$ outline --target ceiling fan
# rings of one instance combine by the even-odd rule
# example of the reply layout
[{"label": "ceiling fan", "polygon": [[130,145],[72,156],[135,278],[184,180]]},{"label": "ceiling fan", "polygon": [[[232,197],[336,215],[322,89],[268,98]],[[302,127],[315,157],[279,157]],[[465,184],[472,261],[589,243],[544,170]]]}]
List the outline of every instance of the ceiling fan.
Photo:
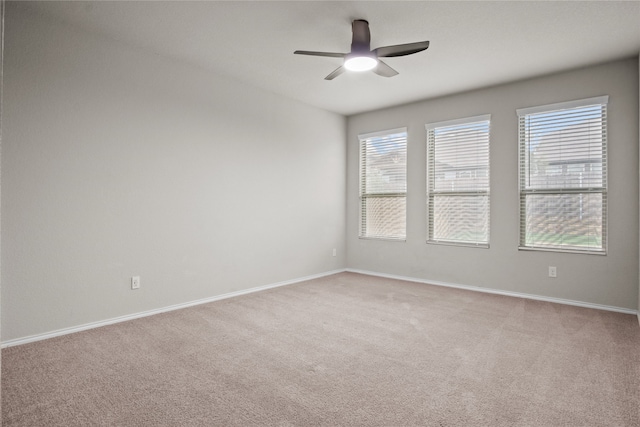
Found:
[{"label": "ceiling fan", "polygon": [[347,70],[354,71],[363,71],[372,70],[380,76],[389,77],[395,76],[399,73],[378,58],[393,57],[410,55],[425,50],[429,47],[429,41],[416,42],[405,44],[380,47],[373,50],[370,49],[370,33],[368,21],[359,19],[352,22],[352,38],[351,51],[347,53],[320,52],[296,50],[294,54],[343,58],[345,63],[324,78],[330,81]]}]

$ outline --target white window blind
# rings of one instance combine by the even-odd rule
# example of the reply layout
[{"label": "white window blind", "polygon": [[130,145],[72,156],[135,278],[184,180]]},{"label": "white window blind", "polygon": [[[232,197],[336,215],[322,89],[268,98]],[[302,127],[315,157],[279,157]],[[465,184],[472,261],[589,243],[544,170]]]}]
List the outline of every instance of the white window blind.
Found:
[{"label": "white window blind", "polygon": [[406,239],[406,187],[407,134],[405,128],[360,135],[360,237],[371,238]]},{"label": "white window blind", "polygon": [[522,249],[542,249],[602,253],[606,251],[607,174],[607,138],[606,123],[608,96],[517,110],[519,118],[520,243]]},{"label": "white window blind", "polygon": [[490,114],[476,117],[430,124],[426,125],[427,133],[427,164],[428,242],[482,246],[488,247],[489,241],[490,213],[489,194],[489,146]]}]

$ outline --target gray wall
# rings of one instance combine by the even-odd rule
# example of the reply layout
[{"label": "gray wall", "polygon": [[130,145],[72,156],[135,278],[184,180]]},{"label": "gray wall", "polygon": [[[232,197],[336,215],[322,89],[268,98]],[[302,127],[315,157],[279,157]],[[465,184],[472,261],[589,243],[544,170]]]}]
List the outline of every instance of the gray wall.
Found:
[{"label": "gray wall", "polygon": [[[461,285],[473,286],[566,299],[636,310],[638,299],[638,58],[634,58],[588,68],[353,116],[348,119],[347,190],[347,263],[350,268]],[[607,256],[518,250],[517,116],[515,109],[591,97],[609,94],[608,122],[609,128],[609,243]],[[489,249],[461,247],[426,244],[425,124],[491,113],[491,232]],[[358,134],[408,126],[408,213],[406,242],[358,239]],[[556,266],[558,278],[553,279],[548,277],[548,266]]]},{"label": "gray wall", "polygon": [[[16,11],[7,4],[5,60],[5,100],[2,166],[2,341],[10,340],[235,291],[345,268],[345,118],[189,66]],[[129,280],[132,275],[141,275],[141,290],[131,291]]]}]

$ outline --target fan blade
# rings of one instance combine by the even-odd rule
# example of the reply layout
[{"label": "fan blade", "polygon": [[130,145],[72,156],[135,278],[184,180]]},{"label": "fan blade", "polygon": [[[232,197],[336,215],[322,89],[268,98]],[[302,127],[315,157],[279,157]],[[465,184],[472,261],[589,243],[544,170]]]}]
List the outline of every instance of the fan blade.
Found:
[{"label": "fan blade", "polygon": [[382,47],[378,48],[372,51],[379,57],[392,57],[403,56],[413,54],[425,50],[429,47],[429,41],[425,41],[421,42],[417,42],[399,45],[394,45]]},{"label": "fan blade", "polygon": [[330,57],[343,58],[347,55],[343,53],[322,52],[308,51],[295,50],[294,54],[317,56]]},{"label": "fan blade", "polygon": [[375,73],[381,76],[388,77],[392,77],[398,74],[398,72],[385,63],[379,60],[378,61],[378,65],[373,70]]},{"label": "fan blade", "polygon": [[345,71],[345,67],[341,66],[335,70],[325,77],[325,80],[332,80],[336,77],[341,74]]},{"label": "fan blade", "polygon": [[351,52],[370,51],[370,34],[369,25],[368,21],[364,20],[354,20],[352,23],[352,37]]}]

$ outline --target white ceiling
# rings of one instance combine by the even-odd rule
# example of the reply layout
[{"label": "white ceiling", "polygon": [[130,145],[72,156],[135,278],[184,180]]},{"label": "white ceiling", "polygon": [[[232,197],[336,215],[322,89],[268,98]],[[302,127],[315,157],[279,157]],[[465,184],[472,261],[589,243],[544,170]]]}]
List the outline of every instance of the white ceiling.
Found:
[{"label": "white ceiling", "polygon": [[[253,2],[241,1],[177,2],[157,1],[123,2],[73,2],[69,1],[21,2],[17,7],[46,15],[120,41],[208,69],[215,73],[233,76],[242,81],[330,111],[348,115],[413,101],[420,100],[637,55],[640,50],[640,1],[513,1],[509,2],[357,1],[263,1]],[[389,79],[370,73],[344,74],[330,82],[323,78],[341,64],[341,59],[293,55],[294,49],[349,52],[351,38],[351,20],[367,19],[370,23],[372,48],[381,46],[427,40],[431,43],[428,50],[411,56],[385,59],[400,74]]]}]

